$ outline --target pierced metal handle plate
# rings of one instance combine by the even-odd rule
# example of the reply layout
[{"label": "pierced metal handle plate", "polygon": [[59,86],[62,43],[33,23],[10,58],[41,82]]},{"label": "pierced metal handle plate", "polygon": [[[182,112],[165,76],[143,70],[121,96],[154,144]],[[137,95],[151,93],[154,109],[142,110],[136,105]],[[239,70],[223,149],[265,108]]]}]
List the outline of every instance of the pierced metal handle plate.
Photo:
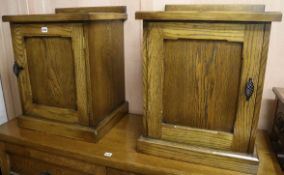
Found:
[{"label": "pierced metal handle plate", "polygon": [[15,62],[13,66],[13,70],[14,74],[18,77],[20,73],[23,69],[24,68],[20,66]]},{"label": "pierced metal handle plate", "polygon": [[254,84],[251,77],[250,79],[249,77],[249,79],[246,84],[245,91],[246,100],[248,101],[251,97],[253,95],[254,89]]}]

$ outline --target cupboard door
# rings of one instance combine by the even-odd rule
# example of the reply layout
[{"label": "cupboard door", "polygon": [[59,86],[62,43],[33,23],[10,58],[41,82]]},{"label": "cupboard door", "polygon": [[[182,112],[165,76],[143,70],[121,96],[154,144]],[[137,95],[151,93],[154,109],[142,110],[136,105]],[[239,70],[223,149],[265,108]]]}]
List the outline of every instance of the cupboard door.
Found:
[{"label": "cupboard door", "polygon": [[[149,137],[177,142],[220,149],[247,152],[251,130],[255,101],[255,94],[252,90],[256,91],[260,64],[263,35],[263,24],[236,24],[208,23],[181,23],[167,22],[153,23],[149,22],[144,24],[144,70],[145,106],[145,126],[147,126],[146,132]],[[248,92],[246,97],[246,87]]]},{"label": "cupboard door", "polygon": [[84,48],[83,29],[81,24],[25,24],[21,25],[17,24],[12,26],[12,32],[14,48],[16,59],[14,70],[18,75],[18,80],[20,89],[24,115],[35,117],[39,117],[69,123],[79,123],[84,125],[88,125],[87,110],[86,64],[86,59],[84,56]]}]

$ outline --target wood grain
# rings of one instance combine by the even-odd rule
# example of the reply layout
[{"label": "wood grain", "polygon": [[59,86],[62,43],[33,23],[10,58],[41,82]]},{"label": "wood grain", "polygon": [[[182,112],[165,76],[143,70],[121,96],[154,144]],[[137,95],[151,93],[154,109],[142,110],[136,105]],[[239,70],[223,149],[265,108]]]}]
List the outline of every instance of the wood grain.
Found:
[{"label": "wood grain", "polygon": [[230,150],[232,145],[233,135],[233,134],[225,132],[214,131],[210,130],[192,128],[188,127],[177,126],[177,125],[162,124],[162,132],[161,139],[175,142],[180,143],[184,143],[192,145],[196,145],[213,148],[226,150]]},{"label": "wood grain", "polygon": [[182,4],[176,5],[165,5],[165,11],[244,11],[261,12],[265,11],[265,5],[247,4],[236,4],[238,5],[233,4],[229,4],[223,5],[225,4],[201,4],[203,5],[197,4],[189,4],[191,5],[186,4]]},{"label": "wood grain", "polygon": [[210,40],[216,40],[232,42],[243,42],[244,40],[244,34],[245,26],[243,25],[237,24],[215,23],[193,23],[195,22],[187,23],[176,22],[166,23],[167,22],[155,23],[154,22],[150,23],[151,28],[152,27],[158,27],[162,29],[163,37],[170,40],[187,39]]},{"label": "wood grain", "polygon": [[[216,138],[211,137],[211,147],[215,148],[222,145],[219,149],[228,149],[240,152],[247,152],[250,138],[250,133],[253,117],[255,98],[255,93],[248,102],[245,98],[244,89],[248,79],[252,78],[254,83],[257,84],[258,78],[261,51],[262,45],[263,25],[251,25],[251,28],[244,24],[225,24],[221,23],[215,24],[204,23],[148,22],[143,24],[145,29],[144,38],[144,71],[145,103],[145,135],[151,138],[161,138],[162,129],[161,124],[163,123],[185,127],[201,129],[208,129],[211,134],[216,133]],[[174,141],[189,143],[194,134],[183,132],[179,133],[173,128],[167,128],[167,133],[172,136],[175,135]],[[230,143],[226,136],[223,139],[224,143],[220,143],[220,135],[213,131],[221,131],[233,134],[233,138]],[[192,141],[193,143],[209,147],[208,138],[202,139],[201,134]],[[199,132],[204,131],[204,135],[207,136],[208,132],[201,130]],[[206,34],[205,30],[210,31],[210,35]],[[187,31],[193,31],[192,35]],[[259,43],[257,46],[251,43]],[[198,33],[197,30],[203,31]],[[233,34],[237,34],[235,38]],[[236,31],[231,33],[232,30]]]},{"label": "wood grain", "polygon": [[[26,25],[13,25],[12,30],[13,44],[17,63],[24,68],[18,77],[20,89],[23,109],[23,113],[26,114],[70,123],[79,122],[83,125],[88,125],[89,121],[88,119],[86,73],[83,44],[83,32],[82,25],[78,24],[30,24]],[[47,27],[49,31],[46,33],[41,33],[41,27],[43,26]],[[62,49],[69,51],[66,55],[61,52]],[[26,37],[37,37],[31,40]],[[72,39],[63,39],[60,37],[67,37]],[[59,44],[61,45],[56,48],[53,47]],[[31,49],[35,47],[39,47],[39,49]],[[45,41],[41,42],[40,37]],[[44,83],[41,82],[45,79]]]},{"label": "wood grain", "polygon": [[163,105],[164,109],[163,120],[166,123],[205,129],[229,132],[233,132],[237,108],[237,104],[239,91],[239,79],[241,71],[242,48],[242,44],[223,41],[207,40],[201,40],[182,39],[178,40],[164,40],[164,64],[165,68],[163,98]]},{"label": "wood grain", "polygon": [[15,155],[11,154],[12,155],[9,155],[11,163],[11,170],[22,175],[37,175],[47,172],[53,175],[67,175],[65,174],[72,175],[87,175],[87,174],[72,170],[73,169],[68,169],[60,167],[40,161]]},{"label": "wood grain", "polygon": [[101,6],[97,7],[87,7],[65,8],[56,8],[55,11],[57,13],[81,13],[98,12],[109,12],[122,13],[126,13],[126,6]]},{"label": "wood grain", "polygon": [[[248,81],[250,77],[255,85],[255,91],[257,91],[257,86],[259,77],[260,67],[261,53],[262,49],[264,24],[247,24],[246,28],[244,45],[243,48],[243,54],[242,73],[240,79],[240,89],[244,89],[247,81]],[[256,100],[256,93],[253,93],[249,100],[247,100],[244,94],[240,92],[238,99],[238,108],[241,109],[237,111],[234,132],[234,141],[232,149],[236,151],[244,152],[248,152],[248,148],[249,144],[251,128],[253,123],[254,111]]]},{"label": "wood grain", "polygon": [[251,21],[260,22],[277,21],[281,21],[283,15],[279,12],[242,12],[226,11],[220,12],[214,11],[178,11],[156,12],[146,12],[140,11],[142,12],[136,12],[136,19],[140,19],[152,21],[206,21],[234,21],[247,22]]},{"label": "wood grain", "polygon": [[91,23],[88,27],[88,35],[89,63],[88,68],[90,72],[90,80],[91,92],[90,92],[92,104],[92,114],[93,120],[91,121],[91,125],[94,126],[98,125],[104,118],[107,115],[113,111],[119,106],[125,102],[124,63],[124,56],[123,21],[113,21],[111,22],[101,22]]},{"label": "wood grain", "polygon": [[213,149],[206,149],[206,148],[190,146],[156,139],[151,139],[142,137],[138,139],[137,146],[138,151],[149,154],[163,157],[195,163],[216,167],[221,168],[253,174],[257,174],[258,164],[258,160],[256,157],[248,156],[244,154],[238,154],[231,152],[218,151]]},{"label": "wood grain", "polygon": [[[9,16],[2,18],[7,20],[11,23],[13,42],[17,64],[24,68],[18,77],[20,87],[23,110],[23,115],[30,118],[26,120],[21,119],[23,127],[55,134],[69,137],[81,140],[97,141],[120,119],[128,112],[128,105],[125,99],[124,62],[124,33],[123,20],[126,15],[126,7],[120,6],[115,7],[104,7],[61,9],[67,13],[63,13],[52,15],[31,15]],[[78,10],[75,14],[67,12],[76,10]],[[42,32],[42,27],[47,28],[46,32]],[[72,20],[79,20],[78,23],[72,23]],[[100,21],[86,22],[91,20],[98,20]],[[124,11],[119,14],[115,11]],[[68,20],[70,16],[75,18]],[[51,127],[49,131],[47,127]]]},{"label": "wood grain", "polygon": [[[50,164],[56,164],[56,166],[59,166],[63,168],[71,170],[78,171],[82,173],[91,174],[97,175],[97,171],[101,171],[101,169],[106,169],[98,165],[88,163],[84,161],[78,161],[74,159],[69,159],[68,157],[64,157],[55,155],[51,155],[47,152],[43,151],[39,151],[34,149],[27,148],[16,145],[11,144],[7,144],[7,146],[6,153],[9,155],[13,155],[19,157],[31,159],[38,161],[39,161]],[[16,162],[11,162],[14,163],[18,163]]]},{"label": "wood grain", "polygon": [[10,162],[9,157],[6,153],[6,145],[4,143],[0,142],[0,160],[1,174],[5,175],[9,175],[10,173]]},{"label": "wood grain", "polygon": [[67,108],[71,109],[76,110],[76,86],[74,76],[75,76],[74,67],[74,62],[72,52],[72,46],[71,39],[69,38],[47,37],[49,38],[35,37],[25,37],[25,42],[29,72],[31,84],[33,103],[38,104],[63,108]]},{"label": "wood grain", "polygon": [[19,23],[34,23],[53,22],[62,22],[66,21],[70,22],[89,21],[97,21],[104,20],[102,21],[109,20],[123,20],[127,19],[127,15],[124,13],[101,13],[97,12],[99,13],[78,13],[74,14],[70,13],[47,14],[33,15],[22,15],[6,16],[2,16],[2,20],[6,22]]},{"label": "wood grain", "polygon": [[260,110],[261,106],[263,90],[264,86],[264,81],[266,69],[266,67],[268,55],[269,44],[271,27],[271,23],[266,23],[264,27],[263,43],[262,48],[260,63],[260,68],[258,82],[256,94],[256,98],[254,115],[252,123],[250,138],[249,147],[249,152],[253,152],[255,147],[254,146],[256,135],[258,124],[260,114]]},{"label": "wood grain", "polygon": [[259,168],[258,175],[266,175],[268,171],[270,174],[277,175],[282,175],[283,173],[281,169],[272,147],[267,131],[263,130],[258,130],[256,136],[256,141],[255,146],[256,144],[256,150],[259,157],[260,163],[261,161]]},{"label": "wood grain", "polygon": [[95,129],[86,127],[79,125],[73,125],[61,123],[43,119],[39,119],[34,117],[28,116],[20,116],[18,122],[19,120],[19,126],[26,129],[29,129],[45,133],[50,133],[48,134],[63,136],[69,138],[86,141],[89,142],[97,142],[96,137],[97,133]]},{"label": "wood grain", "polygon": [[123,171],[116,169],[111,168],[107,168],[107,175],[139,175],[135,173],[131,173],[129,172]]},{"label": "wood grain", "polygon": [[[152,156],[136,152],[136,141],[142,130],[142,120],[141,116],[129,115],[120,120],[118,124],[96,144],[79,141],[33,131],[20,128],[17,124],[17,120],[13,120],[1,126],[0,127],[0,139],[2,143],[15,146],[12,147],[8,146],[8,154],[14,152],[18,155],[22,155],[43,161],[52,163],[57,166],[64,166],[74,165],[67,162],[80,162],[80,167],[69,167],[72,169],[81,169],[86,166],[86,172],[90,166],[96,167],[99,165],[120,170],[121,171],[131,172],[141,174],[145,174],[162,175],[160,174],[171,175],[189,174],[200,175],[233,175],[247,175],[249,174],[239,172],[205,166],[199,164],[189,163],[182,161],[176,161],[171,159],[167,159],[156,156]],[[272,175],[276,174],[274,166],[280,166],[275,162],[269,157],[274,155],[272,151],[267,149],[264,145],[268,144],[268,140],[258,139],[265,133],[261,132],[257,135],[258,150],[260,161],[261,159],[258,174],[264,174],[268,172]],[[107,158],[102,155],[107,151],[113,153],[111,158]],[[262,158],[263,153],[269,155]],[[12,149],[16,146],[19,150]],[[50,156],[42,156],[47,154]]]},{"label": "wood grain", "polygon": [[[163,43],[158,41],[162,41],[163,39],[159,28],[155,27],[151,28],[151,27],[147,29],[143,35],[144,48],[143,49],[144,54],[143,71],[143,81],[145,92],[144,102],[145,118],[145,122],[144,126],[147,126],[147,136],[154,138],[160,138],[161,134],[161,120],[163,113],[163,109],[162,100],[163,96],[162,92],[162,88],[164,77],[163,79],[164,66],[162,57],[163,53],[157,51],[163,51]],[[147,28],[149,24],[145,24],[143,28]]]}]

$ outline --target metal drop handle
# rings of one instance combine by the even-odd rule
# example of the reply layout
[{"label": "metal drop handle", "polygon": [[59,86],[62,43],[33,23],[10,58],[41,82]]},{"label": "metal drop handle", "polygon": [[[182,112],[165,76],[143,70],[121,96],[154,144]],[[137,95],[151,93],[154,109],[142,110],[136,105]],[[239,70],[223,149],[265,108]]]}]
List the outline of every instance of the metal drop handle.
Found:
[{"label": "metal drop handle", "polygon": [[38,175],[52,175],[48,172],[42,172]]},{"label": "metal drop handle", "polygon": [[13,66],[13,70],[14,74],[18,77],[20,73],[24,68],[23,67],[19,65],[15,62]]},{"label": "metal drop handle", "polygon": [[246,100],[248,101],[250,99],[254,92],[254,83],[252,79],[253,78],[249,78],[249,79],[246,84],[245,91]]}]

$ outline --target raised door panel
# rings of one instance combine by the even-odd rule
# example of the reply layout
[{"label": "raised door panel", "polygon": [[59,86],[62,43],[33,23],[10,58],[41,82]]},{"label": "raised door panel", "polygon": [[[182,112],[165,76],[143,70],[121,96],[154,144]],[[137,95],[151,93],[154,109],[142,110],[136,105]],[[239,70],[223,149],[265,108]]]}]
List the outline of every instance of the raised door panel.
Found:
[{"label": "raised door panel", "polygon": [[177,142],[209,147],[213,148],[246,152],[248,148],[249,139],[254,110],[255,96],[254,92],[249,99],[246,99],[245,90],[249,79],[256,85],[258,80],[259,67],[263,33],[263,25],[207,23],[146,23],[144,26],[144,49],[145,47],[144,74],[146,119],[147,133],[149,137],[163,139]]},{"label": "raised door panel", "polygon": [[13,41],[16,58],[16,64],[23,69],[18,73],[18,77],[24,114],[34,117],[39,117],[69,123],[79,123],[88,126],[87,107],[86,64],[86,59],[84,56],[84,47],[83,30],[82,25],[78,24],[26,24],[24,25],[13,25],[12,28]]}]

